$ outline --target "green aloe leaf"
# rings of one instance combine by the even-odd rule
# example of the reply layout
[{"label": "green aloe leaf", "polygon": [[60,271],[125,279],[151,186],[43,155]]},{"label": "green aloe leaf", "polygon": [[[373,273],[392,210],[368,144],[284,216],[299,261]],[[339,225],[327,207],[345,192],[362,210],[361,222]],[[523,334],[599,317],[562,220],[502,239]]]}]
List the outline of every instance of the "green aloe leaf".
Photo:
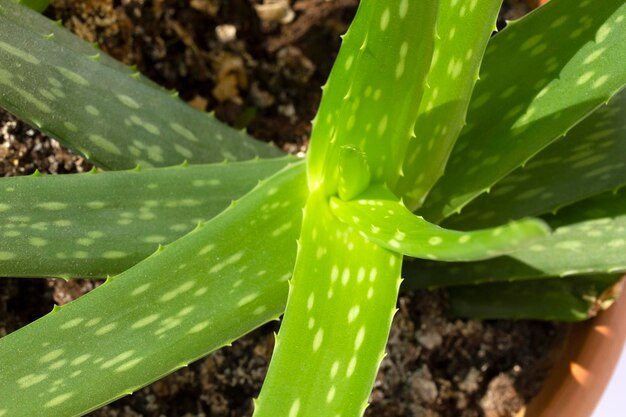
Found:
[{"label": "green aloe leaf", "polygon": [[626,90],[612,99],[608,106],[600,108],[570,131],[567,136],[554,143],[535,157],[524,167],[518,169],[497,183],[489,194],[482,195],[467,206],[461,214],[449,218],[444,224],[448,227],[468,228],[485,227],[529,215],[539,215],[603,192],[616,189],[626,184]]},{"label": "green aloe leaf", "polygon": [[404,158],[403,175],[396,186],[391,187],[399,195],[403,196],[406,205],[412,209],[420,205],[428,192],[441,176],[453,146],[464,124],[468,105],[485,49],[490,36],[495,27],[496,19],[502,0],[473,1],[453,0],[440,3],[437,25],[438,36],[435,41],[435,48],[432,62],[428,77],[428,84],[420,104],[417,120],[414,127],[414,136],[409,145]]},{"label": "green aloe leaf", "polygon": [[597,220],[601,220],[605,218],[618,218],[626,214],[626,189],[622,188],[618,190],[604,193],[565,207],[551,214],[547,214],[543,216],[552,227],[558,227],[569,226],[587,221]]},{"label": "green aloe leaf", "polygon": [[206,221],[215,216],[253,188],[257,182],[274,174],[296,158],[277,158],[265,160],[132,171],[79,174],[75,175],[18,177],[0,179],[0,276],[21,277],[102,277],[120,273],[147,257],[161,244],[169,243],[190,231],[200,222]]},{"label": "green aloe leaf", "polygon": [[448,230],[428,222],[410,211],[384,186],[372,186],[353,201],[345,202],[337,198],[331,198],[331,207],[333,212],[339,219],[355,228],[369,240],[388,249],[413,257],[446,261],[464,261],[490,258],[510,252],[533,241],[548,235],[549,231],[544,222],[534,219],[527,219],[491,229],[467,232]]},{"label": "green aloe leaf", "polygon": [[429,287],[463,285],[472,283],[501,282],[532,278],[544,278],[582,274],[611,273],[626,272],[626,191],[615,195],[611,193],[575,204],[567,207],[557,214],[545,218],[555,230],[553,234],[507,256],[469,264],[446,264],[430,262],[406,262],[404,276],[408,278],[415,276],[410,282],[409,286],[422,288]]},{"label": "green aloe leaf", "polygon": [[581,321],[593,317],[600,311],[610,307],[620,293],[613,290],[621,275],[603,275],[581,276],[562,278],[523,281],[508,283],[496,283],[453,287],[448,289],[448,314],[457,317],[481,319],[523,319],[573,321]]},{"label": "green aloe leaf", "polygon": [[339,222],[331,213],[324,195],[319,192],[309,197],[305,211],[298,254],[283,323],[276,340],[276,345],[266,380],[256,405],[254,417],[296,416],[301,417],[334,416],[360,416],[364,411],[380,362],[384,356],[384,350],[394,312],[400,281],[401,256],[383,249],[361,237],[354,229]]},{"label": "green aloe leaf", "polygon": [[468,112],[468,125],[463,129],[451,156],[444,175],[428,197],[420,213],[430,220],[438,222],[456,212],[481,193],[488,190],[499,180],[526,162],[542,149],[564,134],[602,103],[607,101],[626,84],[626,21],[622,18],[626,12],[626,3],[622,0],[591,1],[585,0],[573,3],[567,0],[554,0],[508,27],[490,41],[481,70],[481,80],[477,83]]},{"label": "green aloe leaf", "polygon": [[88,294],[0,340],[0,416],[15,417],[45,415],[59,417],[81,415],[149,383],[230,342],[269,320],[276,319],[283,310],[296,251],[295,241],[300,229],[301,211],[307,195],[303,164],[285,169],[246,195],[237,204],[182,238],[158,251],[152,256]]},{"label": "green aloe leaf", "polygon": [[226,126],[211,116],[197,111],[156,85],[141,77],[137,72],[122,65],[37,13],[10,0],[0,0],[0,105],[59,140],[100,166],[112,169],[131,168],[138,164],[146,167],[175,165],[185,160],[196,163],[251,159],[256,156],[278,156],[280,151],[266,144],[252,140],[243,133]]},{"label": "green aloe leaf", "polygon": [[314,190],[323,185],[329,195],[337,192],[340,149],[349,145],[365,153],[370,167],[375,167],[370,174],[377,181],[387,180],[392,181],[400,175],[401,165],[417,114],[433,50],[438,1],[417,1],[406,0],[387,2],[369,0],[360,3],[355,19],[344,37],[342,46],[324,90],[322,101],[313,125],[312,139],[308,156],[308,176],[310,189]]},{"label": "green aloe leaf", "polygon": [[43,12],[49,5],[50,4],[50,0],[17,0],[17,3],[28,7],[34,10],[39,12]]}]

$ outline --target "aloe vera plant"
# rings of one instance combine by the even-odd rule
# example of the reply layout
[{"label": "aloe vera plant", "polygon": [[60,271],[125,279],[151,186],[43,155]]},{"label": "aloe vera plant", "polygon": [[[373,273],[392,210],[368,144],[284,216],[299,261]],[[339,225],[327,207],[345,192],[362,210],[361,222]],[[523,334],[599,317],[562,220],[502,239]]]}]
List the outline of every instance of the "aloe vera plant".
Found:
[{"label": "aloe vera plant", "polygon": [[[0,416],[71,416],[85,414],[203,356],[284,313],[268,375],[254,409],[256,417],[362,416],[387,339],[403,275],[410,287],[451,286],[451,310],[458,315],[579,320],[610,303],[602,294],[626,269],[626,199],[618,189],[626,183],[624,167],[624,93],[617,93],[626,83],[626,4],[623,0],[587,1],[554,0],[490,38],[501,1],[362,0],[325,87],[306,161],[277,157],[280,153],[188,107],[155,85],[28,9],[9,0],[0,1],[0,104],[76,150],[110,172],[51,177],[37,176],[0,180],[0,276],[109,277],[101,287],[0,340]],[[210,164],[225,159],[242,162]],[[124,170],[136,165],[149,169]]]}]

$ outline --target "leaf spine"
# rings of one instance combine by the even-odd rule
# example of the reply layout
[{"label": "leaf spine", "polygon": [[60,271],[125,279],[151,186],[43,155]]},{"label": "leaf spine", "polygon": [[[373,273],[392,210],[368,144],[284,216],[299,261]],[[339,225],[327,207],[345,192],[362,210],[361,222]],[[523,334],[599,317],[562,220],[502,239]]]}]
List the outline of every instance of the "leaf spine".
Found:
[{"label": "leaf spine", "polygon": [[367,48],[368,42],[368,40],[369,32],[366,32],[364,39],[359,48],[359,51],[363,51]]},{"label": "leaf spine", "polygon": [[67,274],[57,274],[56,277],[57,278],[64,280],[66,282],[71,281],[69,280],[73,277],[71,275]]}]

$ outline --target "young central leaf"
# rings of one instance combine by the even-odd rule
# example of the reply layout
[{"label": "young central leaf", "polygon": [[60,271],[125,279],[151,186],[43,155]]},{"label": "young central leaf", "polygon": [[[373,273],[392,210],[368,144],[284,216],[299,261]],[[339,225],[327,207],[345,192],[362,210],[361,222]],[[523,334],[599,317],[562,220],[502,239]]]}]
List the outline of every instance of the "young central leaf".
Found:
[{"label": "young central leaf", "polygon": [[455,0],[441,2],[437,24],[437,31],[439,35],[436,39],[431,68],[428,74],[428,86],[421,101],[414,129],[415,136],[408,146],[403,165],[404,175],[393,188],[397,195],[404,197],[405,204],[412,210],[420,205],[430,189],[443,173],[449,155],[462,127],[465,123],[465,116],[484,51],[495,24],[502,0],[462,1]]},{"label": "young central leaf", "polygon": [[341,223],[329,210],[326,198],[320,191],[308,198],[303,223],[299,251],[284,319],[276,341],[276,347],[264,386],[256,405],[254,417],[279,417],[360,416],[365,408],[385,346],[394,312],[400,281],[401,256],[388,251],[362,237],[352,228]]},{"label": "young central leaf", "polygon": [[350,200],[363,192],[373,183],[392,183],[400,175],[405,150],[412,131],[432,54],[438,2],[402,0],[389,2],[364,0],[360,4],[355,20],[345,38],[327,85],[314,126],[307,168],[310,195],[306,205],[298,255],[286,310],[269,371],[255,410],[255,417],[301,417],[336,416],[353,417],[362,415],[384,350],[398,293],[402,257],[360,236],[356,229],[340,222],[329,209],[329,196],[339,195],[343,200]]},{"label": "young central leaf", "polygon": [[360,151],[353,147],[343,147],[340,152],[339,181],[339,185],[338,194],[342,200],[349,200],[357,196],[361,193],[366,190],[370,183],[371,175],[370,169],[364,154]]},{"label": "young central leaf", "polygon": [[372,181],[390,183],[401,174],[401,168],[405,150],[412,131],[432,54],[438,2],[405,0],[388,2],[367,0],[361,2],[355,20],[346,34],[340,51],[326,86],[319,112],[314,121],[311,145],[308,156],[308,171],[309,189],[314,190],[323,185],[327,195],[336,194],[338,187],[338,169],[340,150],[345,144],[365,152],[371,169]]}]

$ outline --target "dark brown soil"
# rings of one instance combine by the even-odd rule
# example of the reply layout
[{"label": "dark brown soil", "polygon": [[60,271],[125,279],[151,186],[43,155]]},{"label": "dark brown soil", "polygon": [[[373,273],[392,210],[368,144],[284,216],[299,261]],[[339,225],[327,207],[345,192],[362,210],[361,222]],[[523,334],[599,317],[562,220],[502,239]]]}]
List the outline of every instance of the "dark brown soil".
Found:
[{"label": "dark brown soil", "polygon": [[0,176],[7,176],[30,175],[37,170],[41,172],[58,174],[74,172],[82,172],[90,170],[93,166],[82,158],[77,156],[61,146],[57,141],[49,138],[38,131],[21,122],[13,116],[5,112],[0,107]]},{"label": "dark brown soil", "polygon": [[[339,46],[339,34],[345,32],[358,0],[297,0],[290,5],[295,18],[289,22],[289,9],[283,22],[259,18],[251,0],[87,0],[83,1],[55,0],[48,15],[64,20],[65,25],[87,40],[98,42],[106,52],[129,64],[136,64],[143,73],[167,87],[179,89],[181,96],[199,109],[214,110],[221,119],[248,130],[255,137],[273,141],[290,153],[304,152],[308,141],[310,125],[321,96],[320,86],[324,83]],[[553,323],[521,321],[463,321],[444,318],[445,291],[406,294],[399,301],[400,310],[392,329],[387,356],[378,375],[367,416],[388,417],[420,416],[435,417],[510,417],[537,392],[544,376],[548,354],[564,333],[563,326]],[[252,411],[252,398],[258,395],[272,350],[277,323],[270,323],[226,348],[94,413],[90,416],[148,417],[175,416],[249,416]],[[0,175],[26,175],[37,169],[48,174],[89,170],[91,166],[48,138],[0,110]],[[0,279],[0,337],[47,313],[54,303],[66,303],[95,287],[98,282],[79,280],[73,282]],[[503,14],[509,20],[528,10],[525,2],[511,0]]]}]

